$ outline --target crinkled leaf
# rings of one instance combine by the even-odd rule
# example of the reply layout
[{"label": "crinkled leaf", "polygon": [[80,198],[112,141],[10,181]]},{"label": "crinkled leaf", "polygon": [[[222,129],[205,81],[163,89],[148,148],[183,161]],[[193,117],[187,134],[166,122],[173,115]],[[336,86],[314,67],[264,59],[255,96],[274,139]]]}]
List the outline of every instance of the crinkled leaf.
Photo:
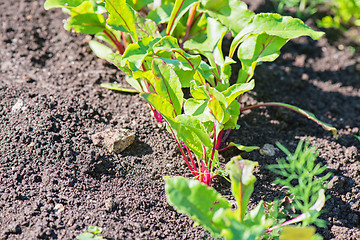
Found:
[{"label": "crinkled leaf", "polygon": [[183,94],[180,81],[178,76],[172,68],[163,61],[154,59],[152,62],[152,70],[155,81],[155,87],[156,93],[163,97],[172,104],[174,108],[177,115],[181,114],[183,102]]},{"label": "crinkled leaf", "polygon": [[109,16],[107,20],[107,24],[111,26],[116,30],[120,31],[129,32],[133,38],[134,42],[138,42],[138,39],[135,27],[135,16],[134,11],[126,2],[126,0],[106,0],[106,8],[109,12]]},{"label": "crinkled leaf", "polygon": [[315,31],[303,23],[300,19],[294,18],[287,16],[284,17],[278,14],[270,13],[261,13],[256,15],[252,18],[247,26],[238,33],[231,44],[229,56],[232,57],[234,54],[237,47],[241,42],[245,41],[247,37],[251,35],[265,33],[269,35],[273,35],[285,39],[291,39],[296,38],[302,36],[309,36],[315,40],[320,38],[324,34],[323,32]]},{"label": "crinkled leaf", "polygon": [[175,110],[173,106],[163,97],[159,95],[152,93],[148,93],[144,92],[139,95],[142,97],[149,103],[157,109],[160,113],[166,117],[173,118],[175,117]]},{"label": "crinkled leaf", "polygon": [[167,27],[166,32],[167,35],[171,35],[180,19],[189,9],[193,4],[197,2],[198,1],[190,0],[176,0],[175,3],[174,7],[171,14]]},{"label": "crinkled leaf", "polygon": [[206,81],[210,83],[211,86],[215,86],[215,84],[213,72],[214,68],[210,66],[206,63],[203,61],[201,61],[196,71],[196,74],[194,74],[194,80],[195,80],[197,84],[205,84]]},{"label": "crinkled leaf", "polygon": [[[256,239],[263,234],[265,230],[263,224],[253,221],[249,221],[243,222],[239,221],[236,215],[236,210],[235,212],[231,209],[219,209],[214,215],[213,219],[214,223],[222,228],[221,235],[224,239],[229,240],[247,240],[252,239],[252,240]],[[262,214],[265,215],[265,213]]]},{"label": "crinkled leaf", "polygon": [[88,34],[95,34],[102,31],[106,29],[106,25],[104,17],[100,14],[90,13],[86,14],[82,14],[71,17],[68,21],[64,26],[66,30],[70,31],[72,29],[77,32]]},{"label": "crinkled leaf", "polygon": [[90,40],[89,43],[89,45],[92,50],[96,56],[102,59],[106,59],[109,54],[113,53],[112,49],[105,45],[99,42],[94,40]]},{"label": "crinkled leaf", "polygon": [[158,55],[163,57],[166,57],[166,56],[166,55],[163,56],[164,52],[167,53],[169,57],[167,58],[171,58],[171,57],[170,53],[175,50],[181,50],[181,48],[179,46],[177,39],[171,36],[165,36],[156,43],[153,47],[154,52]]},{"label": "crinkled leaf", "polygon": [[179,213],[183,213],[190,217],[200,224],[206,229],[211,232],[215,236],[220,236],[221,232],[221,227],[216,225],[213,221],[214,214],[221,208],[226,209],[231,208],[231,205],[218,193],[212,188],[208,187],[204,184],[196,180],[190,180],[180,177],[176,177],[174,178],[170,178],[166,181],[165,188],[166,193],[169,204],[175,207]]},{"label": "crinkled leaf", "polygon": [[210,110],[212,114],[219,123],[223,124],[227,122],[229,120],[230,116],[226,111],[225,107],[214,95],[210,95],[210,99],[208,101],[208,105],[207,105]]}]

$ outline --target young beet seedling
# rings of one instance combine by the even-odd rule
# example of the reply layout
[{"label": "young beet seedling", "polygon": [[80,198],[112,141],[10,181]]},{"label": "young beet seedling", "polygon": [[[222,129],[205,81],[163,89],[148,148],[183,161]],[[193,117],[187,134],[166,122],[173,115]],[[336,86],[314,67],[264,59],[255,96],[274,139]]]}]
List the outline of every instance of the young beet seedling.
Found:
[{"label": "young beet seedling", "polygon": [[81,240],[104,240],[106,239],[101,236],[97,234],[100,234],[102,232],[102,228],[95,226],[89,226],[88,229],[88,231],[80,234],[76,236],[76,239]]},{"label": "young beet seedling", "polygon": [[[313,115],[293,106],[280,103],[268,103],[247,107],[240,109],[241,96],[254,88],[255,82],[252,78],[257,64],[261,62],[273,61],[279,56],[281,47],[291,39],[303,36],[309,36],[317,40],[324,33],[315,31],[304,24],[301,20],[269,13],[256,14],[247,9],[247,4],[237,0],[220,1],[210,0],[195,1],[191,0],[168,0],[160,1],[138,0],[108,0],[104,1],[60,0],[46,0],[45,9],[62,8],[69,12],[71,16],[64,28],[93,35],[108,45],[97,42],[89,42],[96,55],[111,62],[127,75],[126,80],[149,104],[158,122],[165,122],[169,131],[174,137],[186,163],[194,177],[210,186],[215,175],[221,172],[218,162],[218,151],[232,128],[236,128],[240,113],[245,110],[265,106],[278,106],[287,108],[305,115],[336,135],[336,129],[316,119]],[[232,73],[231,64],[235,63],[233,57],[236,53],[241,62],[242,68],[235,83],[229,83]],[[228,56],[224,56],[222,49],[222,41],[228,31],[234,38],[231,44]],[[231,143],[228,147],[235,146],[244,151],[250,151],[258,148]],[[190,97],[184,97],[183,88],[190,89]],[[111,84],[110,89],[116,89]]]},{"label": "young beet seedling", "polygon": [[[236,202],[235,210],[229,202],[213,189],[198,181],[177,177],[167,179],[165,188],[168,202],[180,212],[192,218],[196,223],[201,225],[215,237],[222,237],[227,240],[270,239],[284,239],[290,240],[299,239],[321,239],[321,236],[315,235],[315,228],[307,225],[314,224],[323,224],[318,218],[326,199],[324,181],[329,178],[330,174],[320,177],[326,168],[314,163],[317,156],[314,148],[309,148],[307,144],[303,148],[301,141],[296,151],[293,155],[281,145],[278,146],[287,154],[287,159],[282,159],[275,165],[271,165],[270,169],[284,177],[274,182],[287,187],[287,194],[292,196],[293,207],[301,213],[290,216],[287,220],[284,211],[279,211],[279,200],[272,203],[265,204],[261,201],[255,208],[249,211],[247,209],[250,197],[254,189],[255,177],[252,172],[257,163],[235,157],[226,166],[230,174],[231,182],[231,190]],[[265,210],[265,206],[273,206],[269,209]],[[297,184],[292,183],[296,180]]]}]

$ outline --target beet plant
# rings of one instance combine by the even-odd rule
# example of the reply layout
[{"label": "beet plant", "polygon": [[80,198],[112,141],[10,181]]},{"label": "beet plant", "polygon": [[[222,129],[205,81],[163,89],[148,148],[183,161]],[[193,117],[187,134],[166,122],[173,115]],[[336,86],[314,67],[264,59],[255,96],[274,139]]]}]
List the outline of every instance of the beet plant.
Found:
[{"label": "beet plant", "polygon": [[[254,185],[256,178],[253,174],[253,169],[257,166],[256,162],[245,160],[235,156],[226,166],[230,174],[232,194],[236,202],[235,209],[227,199],[223,197],[212,188],[198,181],[177,177],[167,179],[165,188],[168,202],[180,212],[192,218],[196,224],[200,224],[215,237],[222,237],[227,240],[264,239],[312,239],[321,239],[321,236],[315,234],[316,229],[310,224],[315,224],[319,226],[324,226],[323,221],[318,219],[326,199],[325,192],[326,188],[325,181],[329,179],[330,173],[323,175],[326,167],[314,162],[318,154],[314,148],[300,142],[294,154],[290,153],[284,146],[278,145],[287,155],[287,159],[280,159],[277,164],[268,167],[280,176],[275,183],[287,188],[285,202],[277,201],[266,203],[261,201],[252,210],[248,210],[250,197],[254,190]],[[294,213],[290,215],[290,208],[295,209]]]},{"label": "beet plant", "polygon": [[[137,91],[148,103],[156,119],[160,122],[165,122],[168,130],[174,137],[181,153],[193,176],[201,182],[211,186],[213,177],[221,172],[218,161],[218,154],[222,144],[232,129],[236,128],[240,113],[245,110],[265,106],[278,106],[287,108],[300,113],[336,134],[336,129],[320,121],[313,115],[297,107],[281,103],[267,103],[241,108],[241,96],[254,88],[256,82],[252,79],[257,63],[274,61],[279,55],[281,47],[288,41],[301,36],[307,36],[318,40],[324,33],[313,30],[298,19],[270,13],[255,14],[247,8],[246,4],[237,0],[197,0],[108,0],[104,1],[88,0],[46,0],[45,9],[60,8],[71,15],[64,25],[67,30],[94,35],[97,40],[90,41],[90,46],[96,55],[111,62],[127,75],[126,80],[134,89],[130,90],[120,89],[124,91]],[[237,74],[236,82],[231,82],[232,69],[231,65],[237,62],[233,59],[236,54],[241,63],[242,69]],[[227,56],[222,51],[224,36],[229,31],[233,38]],[[237,143],[231,143],[223,149],[233,146],[245,151],[250,151],[258,148],[243,146]],[[189,89],[190,96],[184,95],[184,89]],[[111,84],[110,89],[118,88]]]}]

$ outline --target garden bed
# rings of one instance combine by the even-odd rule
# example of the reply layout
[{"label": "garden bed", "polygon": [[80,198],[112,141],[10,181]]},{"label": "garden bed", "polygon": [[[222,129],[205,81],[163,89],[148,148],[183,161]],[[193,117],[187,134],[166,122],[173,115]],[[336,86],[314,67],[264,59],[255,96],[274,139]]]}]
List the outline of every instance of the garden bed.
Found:
[{"label": "garden bed", "polygon": [[[44,11],[42,1],[12,1],[1,2],[0,61],[0,239],[72,239],[92,224],[103,228],[103,236],[109,239],[199,239],[210,238],[210,234],[200,227],[193,227],[193,221],[176,211],[166,203],[163,176],[176,175],[191,177],[171,135],[152,117],[147,105],[138,95],[120,94],[101,88],[100,83],[118,81],[125,85],[122,73],[106,62],[95,57],[88,46],[89,39],[83,35],[66,32],[62,26],[65,15],[56,10]],[[310,121],[294,113],[279,109],[259,109],[242,114],[238,123],[241,128],[232,132],[228,140],[246,145],[262,146],[267,143],[274,145],[278,141],[293,151],[300,139],[307,139],[318,148],[320,153],[318,161],[328,165],[328,171],[335,173],[326,192],[330,197],[321,218],[329,222],[328,228],[317,230],[326,239],[360,239],[360,159],[358,151],[360,144],[352,135],[359,134],[360,110],[360,57],[346,48],[328,44],[326,36],[317,41],[306,38],[300,38],[287,44],[278,60],[272,63],[259,66],[254,77],[257,81],[255,89],[244,97],[244,103],[279,101],[295,105],[312,112],[322,121],[330,123],[338,129],[338,139]],[[283,192],[271,183],[276,177],[265,167],[284,155],[277,151],[274,157],[260,155],[257,150],[243,156],[260,163],[255,173],[257,180],[252,202],[284,197]],[[108,128],[125,128],[136,132],[135,142],[121,154],[111,154],[105,149],[95,146],[91,139],[92,134]],[[218,177],[213,186],[223,194],[230,194],[228,183]],[[231,148],[219,158],[224,164],[233,156],[241,153]]]}]

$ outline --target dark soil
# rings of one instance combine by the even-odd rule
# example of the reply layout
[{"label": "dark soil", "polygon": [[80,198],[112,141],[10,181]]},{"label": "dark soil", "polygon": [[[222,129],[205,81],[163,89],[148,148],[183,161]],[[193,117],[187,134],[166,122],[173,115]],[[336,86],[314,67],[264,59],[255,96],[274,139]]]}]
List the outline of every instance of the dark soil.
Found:
[{"label": "dark soil", "polygon": [[[173,175],[190,176],[171,136],[164,127],[157,124],[144,101],[136,95],[119,94],[100,87],[100,83],[117,81],[125,84],[121,73],[106,62],[98,59],[92,54],[87,44],[89,37],[64,31],[62,21],[66,16],[59,10],[47,11],[43,10],[43,1],[18,0],[0,2],[0,50],[0,239],[73,239],[90,225],[95,225],[103,228],[103,236],[109,239],[207,239],[210,235],[200,227],[193,227],[193,221],[175,211],[166,201],[162,176]],[[329,222],[328,228],[317,230],[326,239],[360,239],[360,159],[358,151],[360,144],[352,135],[359,134],[360,110],[360,57],[355,55],[348,49],[339,50],[338,46],[330,45],[325,37],[318,41],[302,38],[288,43],[277,61],[259,66],[255,78],[257,82],[256,89],[244,98],[244,104],[269,101],[279,101],[295,105],[312,112],[322,120],[335,126],[340,132],[337,140],[314,123],[294,113],[272,108],[255,110],[242,116],[239,121],[241,128],[231,134],[229,140],[246,145],[262,146],[267,143],[274,145],[278,141],[293,151],[300,139],[307,139],[319,149],[319,162],[326,164],[334,176],[330,182],[327,193],[330,197],[325,206],[326,212],[321,217]],[[283,155],[278,151],[274,157],[265,157],[256,152],[248,154],[248,158],[259,162],[259,167],[256,171],[257,181],[252,202],[284,197],[284,193],[270,183],[276,178],[265,167]],[[136,131],[136,141],[121,154],[112,154],[103,148],[92,145],[91,135],[96,132],[115,127]],[[218,180],[214,185],[221,193],[229,193],[229,186]],[[230,150],[221,157],[223,162],[240,153],[235,150]]]}]

